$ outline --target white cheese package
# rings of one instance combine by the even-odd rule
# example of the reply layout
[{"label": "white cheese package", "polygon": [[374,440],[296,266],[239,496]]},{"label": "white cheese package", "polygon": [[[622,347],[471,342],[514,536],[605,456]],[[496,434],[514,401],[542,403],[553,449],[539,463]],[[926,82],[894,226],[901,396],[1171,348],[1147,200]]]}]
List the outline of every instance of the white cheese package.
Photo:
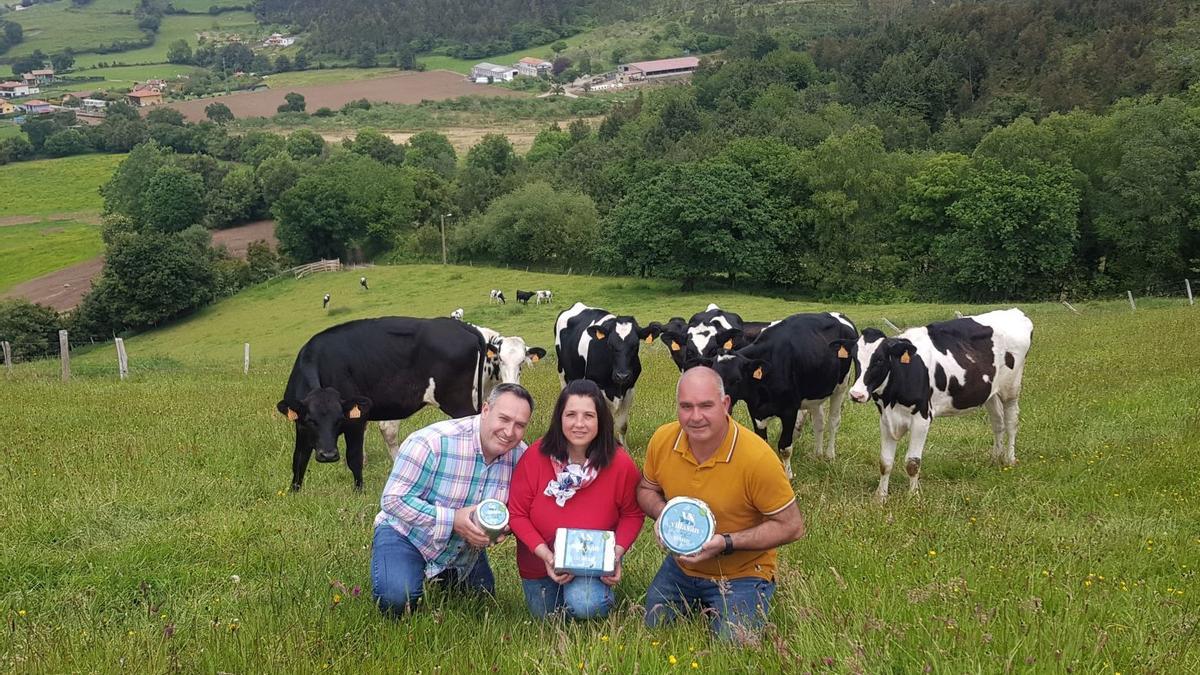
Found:
[{"label": "white cheese package", "polygon": [[698,552],[717,530],[715,518],[706,503],[698,499],[680,496],[669,500],[660,515],[658,523],[659,535],[667,549],[676,555],[690,555]]},{"label": "white cheese package", "polygon": [[569,573],[579,576],[604,576],[614,574],[616,561],[615,536],[614,531],[565,528],[557,528],[554,548],[555,556],[555,571],[559,573]]},{"label": "white cheese package", "polygon": [[497,540],[504,532],[509,523],[509,513],[505,503],[495,499],[486,499],[480,503],[472,515],[475,522],[489,537],[493,541]]}]

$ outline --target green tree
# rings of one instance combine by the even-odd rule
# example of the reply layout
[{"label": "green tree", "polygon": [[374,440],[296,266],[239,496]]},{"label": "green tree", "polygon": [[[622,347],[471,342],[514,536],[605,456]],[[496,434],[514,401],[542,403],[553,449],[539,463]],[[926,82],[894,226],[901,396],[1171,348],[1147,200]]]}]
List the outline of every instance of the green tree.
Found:
[{"label": "green tree", "polygon": [[205,214],[205,185],[201,177],[177,166],[167,165],[158,169],[150,179],[140,199],[138,220],[144,228],[170,233],[178,232],[200,222]]},{"label": "green tree", "polygon": [[76,129],[67,129],[56,132],[47,138],[44,145],[44,152],[53,157],[62,157],[86,153],[93,149],[84,134]]},{"label": "green tree", "polygon": [[226,104],[219,102],[214,102],[209,104],[205,108],[205,115],[209,120],[218,124],[225,124],[234,120],[234,115],[230,109]]},{"label": "green tree", "polygon": [[495,176],[503,176],[513,173],[517,169],[519,160],[509,139],[503,134],[492,133],[486,135],[478,142],[468,150],[466,161],[468,167],[477,168]]},{"label": "green tree", "polygon": [[571,136],[568,132],[561,130],[556,124],[551,127],[540,131],[535,137],[530,149],[526,154],[525,159],[530,165],[536,165],[545,162],[553,162],[560,158],[573,143]]},{"label": "green tree", "polygon": [[159,169],[171,164],[170,154],[155,142],[148,142],[134,148],[124,160],[117,166],[109,180],[99,188],[104,202],[103,212],[106,216],[117,215],[140,222],[142,210],[142,199],[151,180]]},{"label": "green tree", "polygon": [[404,159],[404,149],[396,144],[390,137],[373,128],[365,128],[358,131],[353,140],[348,139],[344,142],[344,146],[353,153],[369,157],[379,162],[389,164],[401,164]]},{"label": "green tree", "polygon": [[310,129],[299,129],[289,135],[286,142],[286,151],[293,159],[300,160],[313,157],[318,157],[325,151],[325,141],[320,135]]},{"label": "green tree", "polygon": [[234,167],[223,177],[219,188],[209,193],[206,211],[205,224],[211,229],[225,228],[245,222],[259,215],[262,204],[261,193],[256,181],[255,169],[245,165]]},{"label": "green tree", "polygon": [[4,139],[0,139],[0,164],[25,160],[33,156],[34,148],[24,135],[18,135],[9,137]]},{"label": "green tree", "polygon": [[75,58],[73,50],[67,48],[62,52],[51,56],[50,59],[53,69],[58,73],[62,73],[70,70],[74,64]]},{"label": "green tree", "polygon": [[167,57],[168,62],[174,64],[191,64],[193,56],[192,49],[185,39],[180,39],[173,42],[168,46]]},{"label": "green tree", "polygon": [[24,299],[0,299],[0,341],[8,341],[11,345],[13,359],[19,360],[29,360],[48,357],[57,353],[58,339],[57,333],[63,326],[63,322],[52,308],[32,303]]},{"label": "green tree", "polygon": [[183,127],[186,122],[183,114],[179,111],[172,108],[160,107],[156,107],[148,112],[145,119],[148,124],[163,124]]},{"label": "green tree", "polygon": [[267,158],[281,152],[286,152],[286,139],[282,136],[268,132],[252,131],[243,136],[239,144],[239,154],[241,161],[256,166]]},{"label": "green tree", "polygon": [[537,181],[523,186],[492,202],[473,229],[478,238],[474,247],[492,259],[523,263],[545,264],[562,267],[586,261],[596,240],[599,218],[594,204],[590,198],[578,192],[560,190],[543,181]]},{"label": "green tree", "polygon": [[293,186],[299,178],[300,172],[299,166],[287,153],[279,153],[266,159],[255,168],[255,177],[262,200],[268,207],[276,202],[280,195]]},{"label": "green tree", "polygon": [[285,103],[277,107],[277,111],[281,113],[286,112],[304,112],[306,104],[305,97],[301,94],[294,92],[290,92],[285,95]]},{"label": "green tree", "polygon": [[458,158],[453,146],[445,135],[431,131],[422,131],[409,138],[404,156],[404,165],[413,168],[430,170],[446,178],[452,178],[456,172]]}]

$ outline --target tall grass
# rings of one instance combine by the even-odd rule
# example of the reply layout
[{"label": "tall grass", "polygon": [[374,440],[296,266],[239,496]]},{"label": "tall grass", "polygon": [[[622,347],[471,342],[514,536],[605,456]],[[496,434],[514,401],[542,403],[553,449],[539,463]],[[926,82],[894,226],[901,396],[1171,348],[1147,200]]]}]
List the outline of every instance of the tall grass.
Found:
[{"label": "tall grass", "polygon": [[[499,593],[491,601],[433,592],[426,607],[403,622],[382,619],[369,602],[370,524],[389,468],[379,435],[368,434],[367,492],[355,495],[345,467],[312,465],[303,492],[288,495],[292,429],[274,410],[296,350],[315,330],[353,318],[386,314],[441,315],[462,305],[468,319],[550,348],[554,315],[577,298],[647,321],[691,314],[712,300],[755,320],[817,308],[842,309],[864,328],[886,317],[905,326],[983,308],[941,305],[827,306],[730,292],[682,293],[663,283],[459,267],[369,268],[370,292],[358,290],[358,271],[282,280],[244,292],[182,323],[128,340],[132,379],[119,382],[110,345],[75,355],[73,382],[60,383],[55,362],[23,365],[0,388],[4,403],[4,461],[0,476],[1,667],[20,672],[106,671],[347,672],[805,672],[1195,672],[1200,665],[1197,649],[1200,502],[1195,497],[1196,438],[1200,438],[1198,311],[1179,301],[1147,301],[1134,313],[1116,303],[1086,304],[1078,317],[1055,305],[1022,306],[1037,326],[1026,375],[1017,467],[1004,471],[987,465],[990,430],[983,414],[936,420],[925,455],[923,495],[907,497],[901,487],[882,509],[871,502],[878,451],[877,412],[865,405],[847,409],[835,462],[820,462],[797,451],[795,488],[810,529],[807,538],[782,548],[779,582],[765,641],[758,649],[737,650],[711,642],[699,620],[658,632],[642,628],[638,606],[661,558],[646,533],[630,553],[613,617],[590,625],[534,624],[522,604],[511,541],[491,551]],[[672,418],[675,369],[661,346],[642,347],[643,373],[628,440],[639,463],[654,427]],[[524,379],[539,403],[528,436],[542,434],[558,385],[552,358],[527,370]],[[553,288],[556,306],[488,305],[488,288]],[[404,423],[406,432],[442,417],[429,409]],[[252,374],[241,376],[241,343],[252,343]],[[325,291],[334,295],[330,312],[319,305]]]}]

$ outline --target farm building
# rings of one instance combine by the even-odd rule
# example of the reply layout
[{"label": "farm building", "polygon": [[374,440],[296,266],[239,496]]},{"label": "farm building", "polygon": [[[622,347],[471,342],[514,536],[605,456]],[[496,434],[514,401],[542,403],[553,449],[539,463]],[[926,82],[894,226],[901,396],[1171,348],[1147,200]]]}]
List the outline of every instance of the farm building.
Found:
[{"label": "farm building", "polygon": [[485,62],[482,62],[472,67],[471,78],[474,82],[485,84],[500,81],[506,82],[511,81],[517,76],[518,72],[517,68],[501,66]]},{"label": "farm building", "polygon": [[6,100],[0,99],[0,115],[8,115],[13,113],[17,111],[17,108],[13,104]]},{"label": "farm building", "polygon": [[55,80],[55,71],[52,69],[36,69],[21,75],[24,81],[32,86],[51,83]]},{"label": "farm building", "polygon": [[128,94],[130,103],[136,107],[144,107],[163,104],[163,99],[161,91],[154,89],[143,89],[133,91]]},{"label": "farm building", "polygon": [[514,65],[520,75],[535,77],[545,74],[550,75],[552,67],[551,62],[535,57],[524,57]]},{"label": "farm building", "polygon": [[106,109],[109,101],[103,99],[89,98],[84,98],[81,102],[81,106],[78,112],[80,115],[103,116],[106,114]]},{"label": "farm building", "polygon": [[27,84],[23,82],[13,81],[0,82],[0,98],[16,98],[31,95],[40,91],[36,88],[32,88]]},{"label": "farm building", "polygon": [[37,99],[31,99],[31,100],[24,102],[21,106],[26,114],[43,114],[52,112],[54,107],[49,102]]},{"label": "farm building", "polygon": [[624,83],[642,81],[652,79],[690,74],[696,70],[699,64],[699,58],[690,56],[639,62],[620,65],[617,70],[619,80]]},{"label": "farm building", "polygon": [[296,39],[295,37],[285,36],[279,33],[272,33],[268,38],[263,41],[262,45],[265,47],[287,47],[293,45]]}]

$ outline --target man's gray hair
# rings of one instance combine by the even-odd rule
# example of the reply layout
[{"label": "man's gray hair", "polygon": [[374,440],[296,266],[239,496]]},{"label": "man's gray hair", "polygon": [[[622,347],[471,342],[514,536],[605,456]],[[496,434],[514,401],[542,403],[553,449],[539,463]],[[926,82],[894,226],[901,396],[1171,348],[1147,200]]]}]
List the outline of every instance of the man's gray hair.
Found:
[{"label": "man's gray hair", "polygon": [[534,409],[534,402],[533,398],[526,388],[519,384],[509,383],[502,383],[495,386],[489,394],[485,402],[489,407],[493,405],[499,397],[505,394],[511,394],[523,400],[529,405],[531,414]]},{"label": "man's gray hair", "polygon": [[724,398],[726,394],[723,381],[720,375],[712,368],[705,366],[695,366],[685,371],[678,380],[676,391],[676,399],[678,400],[680,387],[685,378],[706,375],[714,382],[717,388],[719,398]]}]

